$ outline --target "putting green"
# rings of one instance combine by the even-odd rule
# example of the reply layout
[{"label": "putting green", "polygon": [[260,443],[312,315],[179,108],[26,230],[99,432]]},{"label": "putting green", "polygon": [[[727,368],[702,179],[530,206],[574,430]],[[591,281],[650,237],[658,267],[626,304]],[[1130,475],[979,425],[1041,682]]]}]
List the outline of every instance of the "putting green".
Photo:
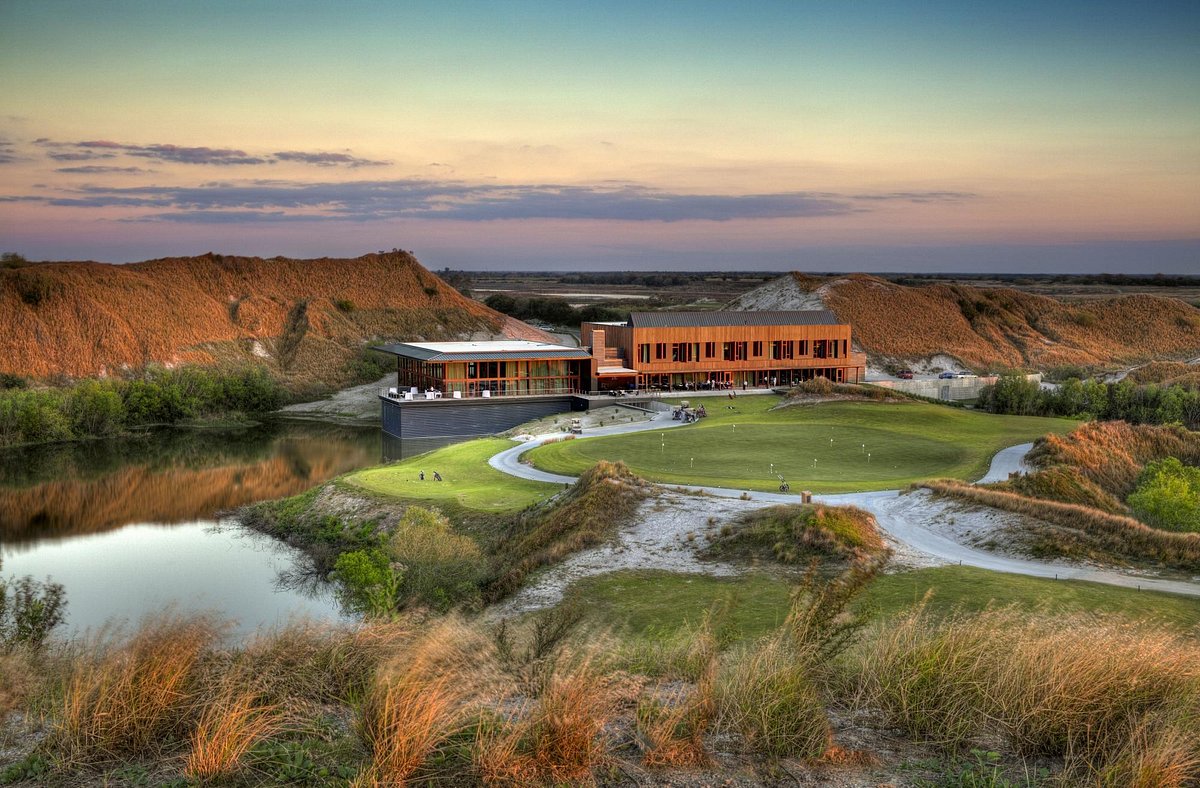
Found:
[{"label": "putting green", "polygon": [[669,429],[561,442],[534,449],[529,455],[536,468],[576,476],[600,459],[624,461],[636,473],[653,481],[769,491],[779,489],[778,473],[788,481],[793,492],[803,489],[826,493],[892,489],[935,476],[974,480],[986,473],[993,455],[1002,448],[1032,440],[1049,432],[1065,432],[1077,425],[1075,421],[1034,417],[1000,416],[917,402],[833,402],[772,410],[782,399],[777,396],[746,396],[731,400],[712,398],[702,400],[710,416],[697,424]]},{"label": "putting green", "polygon": [[[345,478],[346,482],[370,491],[394,497],[430,502],[451,501],[470,509],[489,512],[505,512],[519,510],[561,489],[560,485],[521,479],[496,471],[486,461],[495,454],[517,443],[505,439],[487,438],[452,445],[394,463],[357,472]],[[432,480],[435,470],[443,477],[441,482]],[[422,470],[427,477],[422,481],[419,477]]]}]

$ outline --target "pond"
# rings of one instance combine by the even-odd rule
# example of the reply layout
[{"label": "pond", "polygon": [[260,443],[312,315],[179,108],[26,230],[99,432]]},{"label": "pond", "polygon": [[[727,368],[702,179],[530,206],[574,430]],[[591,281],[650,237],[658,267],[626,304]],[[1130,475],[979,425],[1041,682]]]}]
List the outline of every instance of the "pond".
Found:
[{"label": "pond", "polygon": [[[211,612],[232,623],[236,635],[284,623],[292,618],[339,619],[344,615],[327,583],[290,581],[305,564],[299,552],[275,540],[241,527],[227,512],[247,503],[297,494],[342,473],[379,463],[384,458],[379,427],[349,427],[312,422],[278,421],[235,430],[159,430],[120,439],[0,451],[0,572],[5,576],[30,575],[64,584],[68,603],[65,634],[78,634],[110,624],[130,623],[163,610]],[[399,453],[399,447],[389,447],[389,456]]]}]

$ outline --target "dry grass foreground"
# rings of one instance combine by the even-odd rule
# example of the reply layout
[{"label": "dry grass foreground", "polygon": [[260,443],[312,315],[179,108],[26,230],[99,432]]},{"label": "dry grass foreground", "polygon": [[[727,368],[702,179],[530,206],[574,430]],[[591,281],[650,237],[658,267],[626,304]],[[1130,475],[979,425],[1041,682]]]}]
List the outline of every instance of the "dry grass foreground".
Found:
[{"label": "dry grass foreground", "polygon": [[[865,274],[821,279],[796,272],[791,274],[800,290],[818,299],[841,320],[852,324],[856,343],[873,356],[895,359],[920,359],[946,353],[977,369],[1002,368],[1049,368],[1065,365],[1107,365],[1131,363],[1166,357],[1193,357],[1200,353],[1200,311],[1180,300],[1146,295],[1121,296],[1077,305],[1008,288],[987,288],[942,284],[906,286]],[[780,286],[769,282],[763,289]]]},{"label": "dry grass foreground", "polygon": [[[337,384],[348,360],[370,338],[453,339],[474,332],[514,332],[522,325],[460,294],[403,251],[346,259],[270,259],[209,255],[118,265],[83,262],[36,264],[0,272],[0,371],[39,378],[55,375],[92,376],[150,364],[207,363],[237,359],[268,363],[280,373]],[[525,338],[548,339],[545,335],[525,325]]]},{"label": "dry grass foreground", "polygon": [[840,746],[831,715],[852,715],[943,758],[984,743],[1003,752],[1014,775],[1048,768],[1046,785],[1181,786],[1200,780],[1200,645],[1194,639],[1102,617],[1025,617],[1006,610],[936,619],[918,609],[862,632],[848,617],[846,603],[872,574],[868,567],[824,586],[800,585],[781,629],[757,641],[725,644],[707,621],[652,650],[591,633],[569,639],[570,623],[560,612],[522,627],[492,627],[455,617],[336,628],[293,625],[235,649],[220,645],[220,628],[209,620],[165,618],[149,622],[129,637],[0,659],[0,686],[18,688],[8,706],[26,709],[26,716],[8,716],[6,735],[22,720],[46,726],[34,755],[58,780],[90,780],[133,764],[166,783],[181,776],[233,785],[280,785],[289,758],[316,759],[332,785],[398,786],[430,780],[491,785],[580,785],[638,775],[642,784],[661,784],[690,771],[701,782],[770,783],[772,774],[895,774],[902,764]]}]

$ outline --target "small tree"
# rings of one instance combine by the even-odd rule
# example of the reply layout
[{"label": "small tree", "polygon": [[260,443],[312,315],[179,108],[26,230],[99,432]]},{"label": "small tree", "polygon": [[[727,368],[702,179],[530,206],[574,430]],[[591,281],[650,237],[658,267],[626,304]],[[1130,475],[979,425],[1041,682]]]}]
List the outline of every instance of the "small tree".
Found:
[{"label": "small tree", "polygon": [[0,651],[6,652],[23,645],[39,648],[43,645],[50,632],[64,621],[66,604],[65,591],[61,584],[35,581],[29,575],[21,578],[0,579]]}]

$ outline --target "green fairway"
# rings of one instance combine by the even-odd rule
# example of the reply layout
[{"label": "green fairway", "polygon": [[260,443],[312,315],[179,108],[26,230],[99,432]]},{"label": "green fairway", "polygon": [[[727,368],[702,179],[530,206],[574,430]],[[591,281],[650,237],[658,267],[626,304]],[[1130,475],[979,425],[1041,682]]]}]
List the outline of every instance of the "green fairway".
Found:
[{"label": "green fairway", "polygon": [[[361,471],[345,478],[347,482],[373,492],[401,498],[426,501],[454,501],[467,508],[487,512],[505,512],[518,510],[559,490],[559,485],[520,479],[497,471],[486,463],[491,456],[516,444],[506,439],[488,438],[456,444],[395,463]],[[439,482],[432,480],[435,470],[441,474],[443,481]],[[421,470],[427,475],[424,481],[418,479]]]},{"label": "green fairway", "polygon": [[1032,440],[1048,432],[1066,432],[1077,426],[1075,421],[1034,417],[1001,416],[918,402],[834,402],[772,410],[782,398],[765,395],[703,400],[710,415],[697,424],[670,429],[561,442],[537,448],[528,455],[538,469],[577,476],[600,459],[624,461],[636,473],[652,481],[770,491],[779,488],[775,474],[783,474],[794,492],[803,489],[826,493],[892,489],[935,476],[973,480],[985,474],[993,455],[1002,448]]},{"label": "green fairway", "polygon": [[[919,602],[932,590],[927,609],[935,615],[959,610],[974,612],[991,605],[1016,605],[1019,609],[1057,614],[1077,612],[1117,613],[1133,620],[1153,621],[1174,630],[1186,631],[1200,625],[1200,599],[1170,594],[1121,588],[1086,582],[1032,578],[967,567],[934,568],[882,576],[873,583],[862,600],[882,617],[890,617]],[[568,596],[586,601],[588,614],[596,624],[636,636],[668,633],[686,624],[696,624],[714,604],[723,604],[729,617],[722,623],[739,637],[755,637],[769,632],[780,624],[786,614],[790,586],[786,581],[764,571],[750,572],[737,578],[720,578],[704,575],[632,570],[583,579],[572,586]]]}]

